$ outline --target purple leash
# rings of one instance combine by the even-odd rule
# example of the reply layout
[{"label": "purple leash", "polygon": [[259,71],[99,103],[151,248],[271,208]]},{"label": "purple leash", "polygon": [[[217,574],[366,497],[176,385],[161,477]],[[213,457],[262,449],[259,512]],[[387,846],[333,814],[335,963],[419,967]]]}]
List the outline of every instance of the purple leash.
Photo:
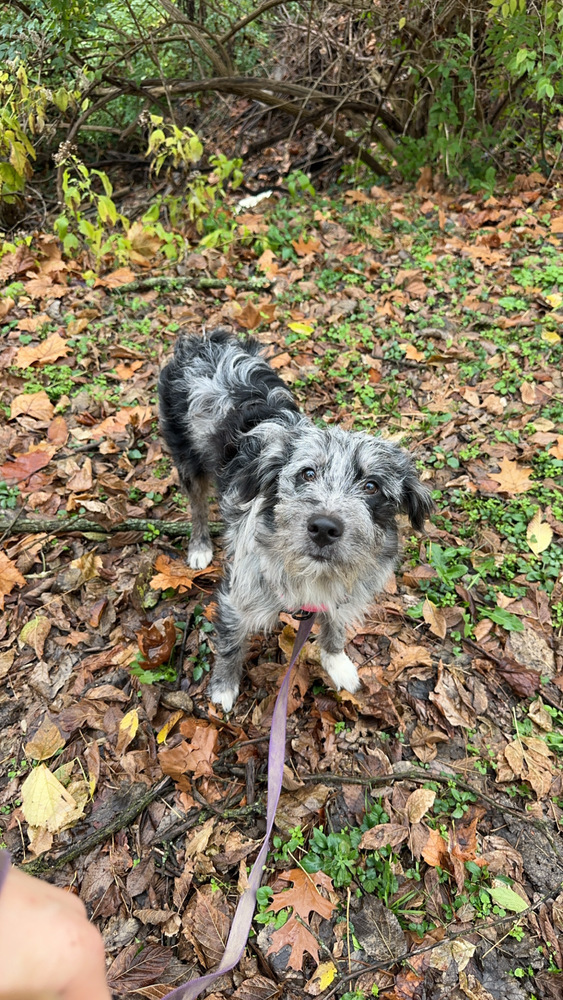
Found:
[{"label": "purple leash", "polygon": [[11,860],[9,852],[5,850],[0,850],[0,895],[1,893],[10,868]]},{"label": "purple leash", "polygon": [[315,617],[314,612],[301,618],[292,653],[291,659],[277,697],[273,713],[269,745],[266,831],[264,841],[248,878],[248,885],[238,903],[223,956],[217,968],[212,972],[192,980],[166,994],[163,1000],[195,1000],[201,992],[223,974],[232,970],[241,959],[247,942],[255,907],[257,891],[261,883],[282,785],[285,753],[287,710],[291,673],[296,660],[309,636]]}]

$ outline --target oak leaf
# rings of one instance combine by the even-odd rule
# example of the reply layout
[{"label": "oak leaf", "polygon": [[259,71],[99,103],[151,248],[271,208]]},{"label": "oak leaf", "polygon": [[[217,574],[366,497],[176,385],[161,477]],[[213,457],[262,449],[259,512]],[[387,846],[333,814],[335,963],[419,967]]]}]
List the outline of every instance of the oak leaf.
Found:
[{"label": "oak leaf", "polygon": [[10,409],[10,420],[20,416],[28,416],[45,421],[50,421],[54,412],[54,407],[45,391],[42,390],[36,393],[21,394],[12,399]]},{"label": "oak leaf", "polygon": [[24,586],[26,582],[24,577],[17,568],[15,563],[10,560],[4,553],[0,552],[0,610],[4,608],[4,600],[5,596],[9,595],[15,586]]},{"label": "oak leaf", "polygon": [[290,906],[303,920],[307,920],[311,911],[315,911],[325,919],[329,919],[336,906],[319,893],[319,885],[328,892],[333,888],[331,880],[323,871],[309,874],[302,869],[297,868],[279,874],[280,879],[293,882],[293,888],[281,892],[275,895],[268,909],[277,912],[281,909]]},{"label": "oak leaf", "polygon": [[292,241],[292,245],[299,257],[300,256],[304,256],[311,253],[317,253],[321,247],[321,243],[319,239],[311,236],[306,242],[302,236],[298,240]]},{"label": "oak leaf", "polygon": [[302,969],[304,953],[308,952],[317,964],[319,959],[318,945],[314,937],[304,924],[299,921],[292,915],[284,925],[272,934],[272,944],[268,950],[267,955],[278,953],[286,945],[290,946],[290,956],[288,962],[288,967],[298,971]]},{"label": "oak leaf", "polygon": [[158,572],[150,582],[151,588],[165,590],[170,588],[179,590],[180,595],[191,589],[195,578],[209,572],[209,567],[202,570],[194,570],[188,567],[183,562],[164,555],[156,557],[155,567]]},{"label": "oak leaf", "polygon": [[503,456],[499,473],[494,474],[490,474],[488,478],[498,483],[498,492],[502,492],[511,495],[515,495],[526,492],[534,488],[534,483],[530,480],[529,475],[532,471],[532,467],[523,467]]},{"label": "oak leaf", "polygon": [[59,359],[67,355],[70,351],[70,347],[67,342],[63,340],[58,333],[54,333],[45,340],[34,346],[30,345],[21,347],[18,351],[14,362],[15,366],[21,368],[26,368],[35,363],[42,364],[50,363]]}]

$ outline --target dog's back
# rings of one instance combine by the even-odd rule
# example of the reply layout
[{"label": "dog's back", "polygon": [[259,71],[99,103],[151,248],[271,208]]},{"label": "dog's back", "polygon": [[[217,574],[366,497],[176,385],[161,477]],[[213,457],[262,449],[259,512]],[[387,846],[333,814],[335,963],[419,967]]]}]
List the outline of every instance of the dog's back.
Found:
[{"label": "dog's back", "polygon": [[235,452],[240,436],[262,422],[269,420],[281,421],[298,412],[290,392],[276,373],[259,354],[261,346],[254,338],[237,339],[224,330],[218,329],[202,337],[193,336],[180,338],[176,344],[174,357],[162,371],[159,382],[159,400],[162,431],[181,475],[187,486],[192,479],[202,475],[215,476]]}]

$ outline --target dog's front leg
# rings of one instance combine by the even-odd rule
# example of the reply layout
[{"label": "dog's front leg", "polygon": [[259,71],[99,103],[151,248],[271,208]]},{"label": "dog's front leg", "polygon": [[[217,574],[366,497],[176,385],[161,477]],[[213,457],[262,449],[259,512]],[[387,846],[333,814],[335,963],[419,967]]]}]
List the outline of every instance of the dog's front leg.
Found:
[{"label": "dog's front leg", "polygon": [[352,693],[358,689],[361,683],[357,672],[357,668],[344,651],[346,639],[346,632],[344,624],[338,622],[323,614],[320,621],[320,627],[319,642],[321,654],[321,662],[323,669],[327,672],[338,689],[343,688]]},{"label": "dog's front leg", "polygon": [[238,695],[247,645],[248,626],[242,616],[232,602],[228,591],[218,593],[218,608],[216,618],[216,644],[217,654],[208,690],[208,694],[213,702],[220,704],[225,712],[230,711]]}]

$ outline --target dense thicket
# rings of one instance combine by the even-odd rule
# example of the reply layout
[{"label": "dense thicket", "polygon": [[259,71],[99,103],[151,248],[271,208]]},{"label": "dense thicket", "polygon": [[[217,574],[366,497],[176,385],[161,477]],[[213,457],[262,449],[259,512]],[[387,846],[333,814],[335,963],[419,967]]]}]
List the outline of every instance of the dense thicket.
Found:
[{"label": "dense thicket", "polygon": [[563,123],[563,10],[560,0],[354,0],[340,4],[315,0],[253,2],[249,0],[127,0],[117,3],[76,0],[13,0],[0,11],[1,106],[0,123],[0,190],[4,199],[21,189],[38,161],[52,158],[63,141],[90,148],[110,145],[129,152],[147,147],[143,127],[149,112],[177,125],[207,129],[201,113],[213,107],[211,135],[229,118],[233,97],[245,97],[243,114],[231,129],[231,156],[275,144],[305,128],[319,135],[329,155],[339,152],[360,160],[376,172],[412,180],[426,164],[452,180],[491,186],[497,173],[522,171],[533,165],[548,173],[560,159]]}]

